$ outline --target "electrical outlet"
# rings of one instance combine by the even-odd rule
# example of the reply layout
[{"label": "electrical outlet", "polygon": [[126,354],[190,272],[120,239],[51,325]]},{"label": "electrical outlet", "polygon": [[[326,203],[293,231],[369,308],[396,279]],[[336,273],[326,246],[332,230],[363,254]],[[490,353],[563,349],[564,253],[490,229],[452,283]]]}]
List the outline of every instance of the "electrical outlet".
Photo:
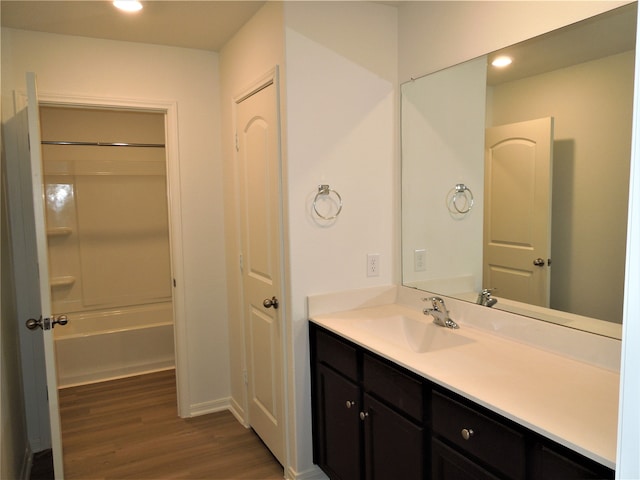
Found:
[{"label": "electrical outlet", "polygon": [[418,272],[419,271],[426,271],[426,249],[418,249],[414,251],[414,271]]},{"label": "electrical outlet", "polygon": [[380,254],[367,254],[367,276],[370,277],[379,276],[380,258]]}]

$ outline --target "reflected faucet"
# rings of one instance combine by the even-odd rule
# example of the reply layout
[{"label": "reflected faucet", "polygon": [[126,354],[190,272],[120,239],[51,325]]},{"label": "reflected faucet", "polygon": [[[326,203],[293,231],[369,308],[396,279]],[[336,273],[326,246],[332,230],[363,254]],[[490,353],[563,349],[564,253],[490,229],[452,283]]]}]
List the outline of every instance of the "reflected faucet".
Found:
[{"label": "reflected faucet", "polygon": [[431,307],[424,308],[423,313],[426,315],[431,315],[434,319],[434,323],[437,325],[453,329],[459,328],[459,325],[453,320],[448,317],[449,313],[442,298],[438,297],[431,297],[427,298],[423,298],[423,301],[431,302]]},{"label": "reflected faucet", "polygon": [[483,289],[478,295],[476,303],[484,306],[491,307],[499,301],[491,296],[491,294],[494,289]]}]

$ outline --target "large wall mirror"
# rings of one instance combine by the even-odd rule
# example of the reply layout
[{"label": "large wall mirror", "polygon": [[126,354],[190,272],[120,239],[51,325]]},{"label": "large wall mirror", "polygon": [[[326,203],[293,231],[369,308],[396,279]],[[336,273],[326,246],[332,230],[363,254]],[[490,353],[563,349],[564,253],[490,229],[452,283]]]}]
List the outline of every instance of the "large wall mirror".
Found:
[{"label": "large wall mirror", "polygon": [[[482,289],[492,289],[492,307],[621,339],[631,144],[637,3],[633,3],[476,59],[402,84],[402,235],[403,285],[476,303]],[[500,69],[490,64],[498,56],[509,56],[513,63]]]}]

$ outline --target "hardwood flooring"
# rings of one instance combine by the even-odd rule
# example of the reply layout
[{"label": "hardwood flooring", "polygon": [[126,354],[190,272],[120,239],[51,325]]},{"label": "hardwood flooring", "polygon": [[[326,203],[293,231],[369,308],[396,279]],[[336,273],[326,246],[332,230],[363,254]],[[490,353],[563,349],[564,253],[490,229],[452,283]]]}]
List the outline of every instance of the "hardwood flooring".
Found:
[{"label": "hardwood flooring", "polygon": [[267,480],[283,478],[283,469],[253,431],[245,428],[227,411],[185,419],[178,418],[174,370],[90,385],[68,388],[60,391],[60,400],[65,476],[67,480],[80,479],[236,479]]}]

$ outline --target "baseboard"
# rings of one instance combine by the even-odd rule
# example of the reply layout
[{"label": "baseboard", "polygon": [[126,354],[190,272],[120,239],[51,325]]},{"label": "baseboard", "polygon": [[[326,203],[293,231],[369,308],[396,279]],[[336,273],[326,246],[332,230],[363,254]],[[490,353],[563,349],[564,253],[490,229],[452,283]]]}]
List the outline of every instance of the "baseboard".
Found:
[{"label": "baseboard", "polygon": [[244,409],[238,403],[234,398],[231,398],[229,407],[229,411],[232,413],[239,423],[243,425],[246,429],[250,427],[249,423],[246,421]]},{"label": "baseboard", "polygon": [[226,410],[230,410],[230,397],[226,397],[221,399],[205,402],[197,404],[192,404],[189,409],[189,416],[193,417]]},{"label": "baseboard", "polygon": [[59,381],[58,388],[61,389],[110,381],[140,375],[148,374],[166,370],[175,369],[175,363],[173,359],[169,360],[111,369],[104,371],[98,371],[83,375],[69,376]]},{"label": "baseboard", "polygon": [[328,478],[324,472],[316,465],[312,465],[309,469],[301,472],[297,472],[290,467],[285,471],[285,478],[288,480],[328,480]]}]

